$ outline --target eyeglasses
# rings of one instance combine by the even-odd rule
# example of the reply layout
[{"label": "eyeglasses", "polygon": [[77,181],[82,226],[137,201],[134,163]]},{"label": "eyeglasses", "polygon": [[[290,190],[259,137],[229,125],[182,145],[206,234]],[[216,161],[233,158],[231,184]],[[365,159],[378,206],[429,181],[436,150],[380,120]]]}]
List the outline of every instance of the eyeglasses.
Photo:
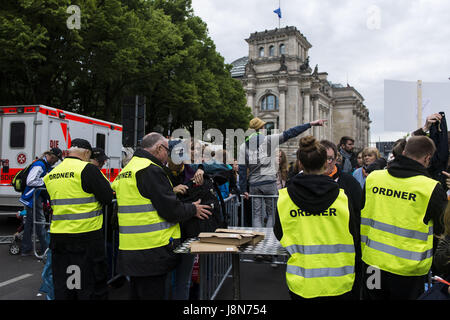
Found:
[{"label": "eyeglasses", "polygon": [[162,146],[167,152],[168,154],[170,150],[170,149],[164,145],[163,144],[159,145]]}]

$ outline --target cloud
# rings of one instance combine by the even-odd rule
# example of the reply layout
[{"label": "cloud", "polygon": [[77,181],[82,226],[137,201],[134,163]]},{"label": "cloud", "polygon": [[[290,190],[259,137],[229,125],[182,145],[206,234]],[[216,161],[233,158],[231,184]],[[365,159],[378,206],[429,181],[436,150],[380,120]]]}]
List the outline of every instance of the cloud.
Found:
[{"label": "cloud", "polygon": [[[384,136],[384,113],[383,109],[384,97],[383,87],[384,79],[392,79],[410,81],[422,80],[432,82],[446,82],[450,76],[450,1],[446,0],[339,0],[317,0],[313,1],[281,0],[282,15],[281,26],[296,26],[314,47],[310,51],[311,65],[319,64],[319,71],[328,71],[330,81],[343,83],[347,81],[363,95],[371,116],[371,133],[373,137]],[[252,32],[278,28],[278,17],[273,11],[278,7],[278,0],[229,0],[225,1],[205,0],[193,0],[194,13],[202,18],[208,25],[210,35],[216,44],[217,49],[228,63],[248,54],[248,46],[245,40]]]}]

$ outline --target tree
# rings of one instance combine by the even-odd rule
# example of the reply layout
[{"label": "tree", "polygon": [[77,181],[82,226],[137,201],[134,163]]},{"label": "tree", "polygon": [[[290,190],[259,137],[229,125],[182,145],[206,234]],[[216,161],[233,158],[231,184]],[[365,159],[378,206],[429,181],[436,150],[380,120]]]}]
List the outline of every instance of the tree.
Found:
[{"label": "tree", "polygon": [[84,0],[77,3],[81,11],[81,29],[68,29],[66,22],[70,15],[66,11],[71,4],[69,0],[5,0],[0,16],[0,104],[45,104],[115,122],[121,122],[121,107],[124,96],[139,94],[147,97],[148,132],[158,124],[162,125],[167,133],[169,113],[173,119],[172,128],[184,127],[193,130],[193,120],[203,120],[205,129],[213,127],[221,129],[242,127],[246,129],[251,111],[245,105],[245,94],[239,82],[231,78],[230,69],[216,50],[213,41],[208,37],[207,26],[200,18],[194,15],[190,0],[155,0],[151,1],[133,0]]},{"label": "tree", "polygon": [[61,98],[66,97],[69,101],[70,72],[77,69],[76,64],[76,54],[82,47],[80,38],[77,31],[69,31],[66,25],[67,15],[65,11],[69,5],[69,1],[51,0],[46,1],[6,0],[2,2],[2,9],[0,17],[0,97],[2,104],[25,104],[36,103],[57,104],[62,103]]},{"label": "tree", "polygon": [[225,132],[225,128],[247,128],[250,117],[250,109],[246,107],[245,94],[241,84],[236,80],[231,78],[230,66],[225,65],[224,60],[216,50],[214,43],[208,36],[206,24],[198,17],[194,15],[190,0],[157,0],[153,3],[156,8],[161,9],[172,18],[172,22],[179,28],[184,43],[180,49],[180,64],[174,65],[170,73],[166,74],[165,81],[150,92],[150,109],[154,119],[152,123],[167,123],[168,113],[172,114],[174,127],[187,127],[193,133],[193,120],[203,120],[203,129],[216,128]]}]

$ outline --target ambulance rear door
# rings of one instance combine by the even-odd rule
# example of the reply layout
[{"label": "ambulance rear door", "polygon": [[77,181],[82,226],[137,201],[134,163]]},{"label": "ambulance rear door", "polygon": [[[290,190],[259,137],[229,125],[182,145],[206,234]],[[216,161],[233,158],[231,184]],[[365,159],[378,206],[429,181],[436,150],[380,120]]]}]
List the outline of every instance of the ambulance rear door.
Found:
[{"label": "ambulance rear door", "polygon": [[0,206],[18,206],[22,205],[18,201],[20,194],[14,190],[11,184],[12,179],[16,173],[27,166],[34,160],[36,151],[36,112],[28,112],[29,108],[20,106],[18,107],[13,107],[0,107],[0,157],[1,161],[0,176]]},{"label": "ambulance rear door", "polygon": [[48,150],[56,147],[62,150],[65,157],[67,150],[70,146],[71,139],[69,131],[70,130],[69,121],[63,118],[55,117],[49,117],[49,120],[47,140],[43,140],[42,142],[44,149]]},{"label": "ambulance rear door", "polygon": [[[102,148],[107,156],[109,153],[109,129],[106,127],[101,125],[95,124],[93,124],[93,136],[91,142],[92,140],[92,147],[98,148]],[[105,164],[102,169],[102,171],[109,180],[110,178],[110,171],[111,167],[110,165],[110,161],[108,160]]]}]

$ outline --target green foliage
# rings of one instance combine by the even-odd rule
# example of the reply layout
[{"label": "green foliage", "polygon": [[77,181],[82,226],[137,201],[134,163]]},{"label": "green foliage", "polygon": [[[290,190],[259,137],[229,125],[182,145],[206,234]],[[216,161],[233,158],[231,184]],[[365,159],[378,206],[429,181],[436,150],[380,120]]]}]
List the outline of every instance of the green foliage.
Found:
[{"label": "green foliage", "polygon": [[213,128],[247,128],[251,110],[246,107],[245,94],[240,83],[230,77],[230,66],[226,65],[209,37],[206,24],[194,14],[190,0],[81,0],[76,3],[81,9],[81,29],[68,29],[66,22],[70,15],[66,10],[72,3],[67,0],[3,0],[0,15],[0,104],[44,104],[121,123],[121,103],[125,96],[139,94],[147,96],[147,131],[152,131],[156,125],[162,125],[167,133],[169,113],[173,118],[171,129],[183,127],[193,130],[193,120],[202,120],[204,129]]}]

